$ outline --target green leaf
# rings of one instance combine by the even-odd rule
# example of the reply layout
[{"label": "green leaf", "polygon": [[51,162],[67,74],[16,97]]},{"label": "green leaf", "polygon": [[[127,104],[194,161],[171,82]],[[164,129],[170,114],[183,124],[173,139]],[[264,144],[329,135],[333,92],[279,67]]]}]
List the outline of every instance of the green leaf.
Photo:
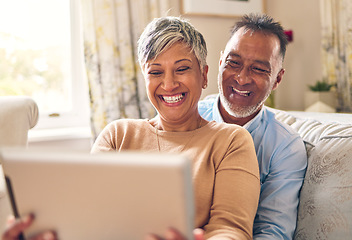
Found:
[{"label": "green leaf", "polygon": [[308,86],[311,91],[320,92],[325,92],[330,91],[330,89],[336,84],[331,84],[325,81],[318,81],[314,84],[316,85],[308,85]]}]

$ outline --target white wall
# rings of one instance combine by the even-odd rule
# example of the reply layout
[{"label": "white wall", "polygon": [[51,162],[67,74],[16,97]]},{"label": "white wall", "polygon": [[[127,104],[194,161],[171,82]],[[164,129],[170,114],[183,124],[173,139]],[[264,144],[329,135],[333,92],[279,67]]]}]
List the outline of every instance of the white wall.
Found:
[{"label": "white wall", "polygon": [[28,147],[32,149],[35,148],[42,148],[56,150],[60,149],[64,150],[81,151],[86,152],[90,152],[91,147],[92,143],[91,131],[89,127],[88,128],[84,127],[80,128],[69,128],[47,129],[39,129],[35,128],[29,131],[28,140]]},{"label": "white wall", "polygon": [[69,137],[65,138],[59,138],[57,139],[53,138],[49,140],[39,141],[34,141],[30,139],[29,140],[28,144],[28,148],[33,149],[41,149],[62,150],[67,150],[83,152],[89,153],[92,145],[92,142],[91,137]]},{"label": "white wall", "polygon": [[320,48],[321,40],[320,9],[319,0],[294,0],[267,0],[267,13],[282,23],[285,28],[293,30],[294,36],[293,42],[289,44],[284,65],[286,72],[282,83],[276,92],[276,107],[285,110],[304,110],[304,94],[308,89],[307,85],[312,84],[321,79],[322,75],[321,56]]}]

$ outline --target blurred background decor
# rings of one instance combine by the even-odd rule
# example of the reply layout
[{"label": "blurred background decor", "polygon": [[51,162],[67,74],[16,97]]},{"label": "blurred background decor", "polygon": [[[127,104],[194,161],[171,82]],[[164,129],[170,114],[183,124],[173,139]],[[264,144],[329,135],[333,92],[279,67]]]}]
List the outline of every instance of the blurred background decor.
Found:
[{"label": "blurred background decor", "polygon": [[308,85],[308,87],[310,91],[307,91],[305,95],[305,105],[306,107],[305,111],[310,112],[329,112],[331,113],[336,112],[336,91],[333,91],[333,87],[337,84],[331,84],[326,81],[326,79],[321,80],[323,81],[318,81],[313,85]]},{"label": "blurred background decor", "polygon": [[255,12],[260,13],[264,12],[264,0],[218,0],[215,2],[212,0],[181,0],[181,10],[182,14],[200,15],[230,17],[240,16],[244,14]]},{"label": "blurred background decor", "polygon": [[139,68],[136,52],[138,39],[145,26],[155,17],[159,17],[167,13],[169,8],[167,1],[146,1],[140,0],[130,1],[86,0],[81,2],[82,21],[84,48],[85,65],[89,87],[91,114],[91,125],[93,138],[95,138],[108,123],[116,119],[127,118],[149,118],[155,115],[154,109],[149,102],[145,90],[145,86],[143,77]]},{"label": "blurred background decor", "polygon": [[337,112],[352,112],[352,1],[348,0],[320,0],[321,9],[322,39],[322,54],[323,70],[322,72],[323,78],[328,79],[328,83],[336,83],[337,101]]}]

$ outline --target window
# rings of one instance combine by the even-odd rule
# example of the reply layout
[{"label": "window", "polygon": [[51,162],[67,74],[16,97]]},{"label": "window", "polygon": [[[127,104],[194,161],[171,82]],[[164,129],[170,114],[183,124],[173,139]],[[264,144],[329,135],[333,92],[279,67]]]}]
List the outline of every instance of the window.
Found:
[{"label": "window", "polygon": [[0,95],[24,95],[31,96],[38,104],[40,116],[37,128],[51,128],[83,126],[89,126],[89,112],[87,84],[83,72],[83,61],[80,26],[79,0],[10,0],[0,0]]}]

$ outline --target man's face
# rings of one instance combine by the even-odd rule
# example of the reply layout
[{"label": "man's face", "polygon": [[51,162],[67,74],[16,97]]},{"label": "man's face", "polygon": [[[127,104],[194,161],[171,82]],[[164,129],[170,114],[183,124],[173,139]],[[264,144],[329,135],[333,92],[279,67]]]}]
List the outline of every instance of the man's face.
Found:
[{"label": "man's face", "polygon": [[242,28],[235,33],[227,44],[224,53],[221,54],[218,80],[218,84],[220,95],[220,100],[222,106],[230,116],[237,118],[244,118],[248,117],[253,118],[261,108],[263,104],[272,91],[278,86],[284,73],[284,69],[282,69],[282,57],[280,54],[280,43],[278,37],[272,34],[268,35],[258,32],[253,33],[250,31],[246,31]]}]

